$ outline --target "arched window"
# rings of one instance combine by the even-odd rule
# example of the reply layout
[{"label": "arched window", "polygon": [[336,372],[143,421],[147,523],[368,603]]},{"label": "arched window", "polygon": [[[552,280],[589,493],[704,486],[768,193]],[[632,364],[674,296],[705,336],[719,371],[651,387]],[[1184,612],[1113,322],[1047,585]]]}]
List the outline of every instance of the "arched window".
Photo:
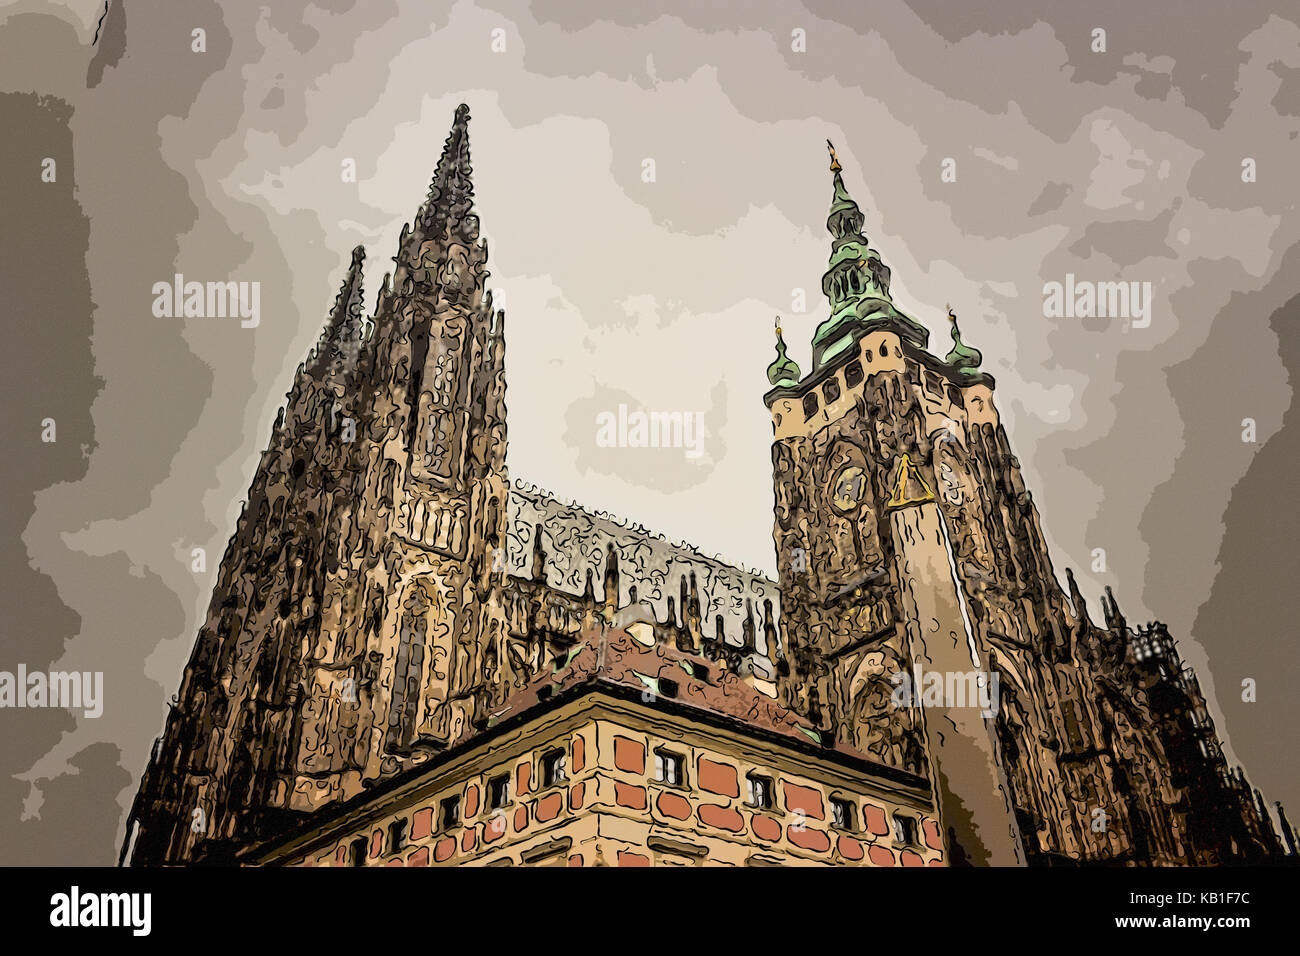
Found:
[{"label": "arched window", "polygon": [[409,746],[413,738],[418,717],[425,645],[429,624],[429,613],[433,606],[424,584],[417,584],[411,590],[403,603],[399,631],[399,639],[394,674],[392,696],[386,731],[386,748],[391,751],[401,751]]},{"label": "arched window", "polygon": [[441,335],[434,344],[435,352],[426,389],[420,397],[424,420],[422,457],[425,468],[434,475],[444,478],[451,476],[454,453],[454,421],[452,411],[459,374],[460,340]]}]

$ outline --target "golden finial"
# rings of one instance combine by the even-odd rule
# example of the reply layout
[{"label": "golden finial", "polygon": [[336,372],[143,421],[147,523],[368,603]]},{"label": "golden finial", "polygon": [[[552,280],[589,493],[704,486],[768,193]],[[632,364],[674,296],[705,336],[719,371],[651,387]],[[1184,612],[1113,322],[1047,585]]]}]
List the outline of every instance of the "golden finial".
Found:
[{"label": "golden finial", "polygon": [[842,168],[838,160],[834,146],[828,138],[827,143],[828,148],[831,158],[831,163],[830,170],[834,172],[839,172]]},{"label": "golden finial", "polygon": [[780,318],[778,314],[775,319],[775,332],[778,337],[782,334],[782,329],[780,323]]},{"label": "golden finial", "polygon": [[957,323],[957,317],[951,306],[946,304],[946,308],[948,313],[948,317],[954,325]]}]

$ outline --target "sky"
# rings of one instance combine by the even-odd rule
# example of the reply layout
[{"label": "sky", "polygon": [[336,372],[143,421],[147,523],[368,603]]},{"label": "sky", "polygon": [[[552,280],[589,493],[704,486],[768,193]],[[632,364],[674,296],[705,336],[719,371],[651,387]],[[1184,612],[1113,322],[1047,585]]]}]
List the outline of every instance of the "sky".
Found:
[{"label": "sky", "polygon": [[[1226,5],[1037,2],[721,3],[282,1],[167,4],[0,0],[0,129],[20,131],[0,141],[0,286],[12,314],[3,389],[12,452],[3,468],[5,669],[103,671],[104,714],[8,710],[0,780],[3,862],[113,862],[126,809],[205,611],[220,557],[293,372],[318,335],[355,245],[365,244],[367,303],[372,304],[402,229],[422,200],[457,104],[469,104],[476,202],[490,250],[490,283],[509,314],[507,365],[510,475],[772,574],[771,421],[761,402],[778,314],[793,357],[808,371],[812,330],[827,315],[819,284],[830,249],[827,139],[833,141],[871,240],[891,269],[894,302],[931,329],[931,349],[946,352],[948,304],[995,379],[1002,418],[1042,517],[1058,574],[1073,566],[1096,619],[1108,584],[1131,622],[1165,621],[1209,692],[1231,756],[1270,797],[1300,807],[1297,695],[1294,469],[1300,450],[1292,384],[1300,356],[1300,218],[1295,215],[1300,154],[1300,23],[1252,0]],[[188,280],[260,282],[261,320],[155,317],[151,287],[180,273]],[[702,414],[702,451],[602,447],[594,417],[619,406]],[[1075,279],[1151,283],[1150,321],[1046,316],[1043,285]],[[57,422],[56,442],[40,441],[46,418]]]}]

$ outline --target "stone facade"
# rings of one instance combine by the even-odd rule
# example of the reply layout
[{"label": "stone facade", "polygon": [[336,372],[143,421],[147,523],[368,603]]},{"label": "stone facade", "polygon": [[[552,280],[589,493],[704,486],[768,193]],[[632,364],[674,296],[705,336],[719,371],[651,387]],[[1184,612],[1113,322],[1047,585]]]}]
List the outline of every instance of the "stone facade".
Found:
[{"label": "stone facade", "polygon": [[[925,351],[927,332],[891,304],[888,268],[860,233],[862,220],[836,168],[832,264],[823,283],[833,310],[813,344],[819,366],[805,379],[783,353],[770,371],[778,583],[516,481],[506,474],[505,321],[486,288],[488,255],[473,204],[466,107],[459,108],[425,203],[405,230],[371,318],[364,315],[358,248],[318,345],[298,370],[222,562],[210,607],[131,810],[123,857],[141,865],[192,863],[666,865],[670,864],[1205,863],[1275,858],[1281,851],[1261,799],[1224,761],[1200,690],[1161,624],[1132,630],[1108,597],[1105,628],[1091,623],[1076,587],[1067,599],[1056,581],[1036,513],[994,406],[992,382],[960,339],[944,361]],[[915,665],[956,667],[963,658],[1000,678],[995,718],[965,707],[898,705],[895,677]],[[772,807],[751,805],[750,775],[770,781]],[[564,760],[563,778],[541,781],[556,754]]]}]

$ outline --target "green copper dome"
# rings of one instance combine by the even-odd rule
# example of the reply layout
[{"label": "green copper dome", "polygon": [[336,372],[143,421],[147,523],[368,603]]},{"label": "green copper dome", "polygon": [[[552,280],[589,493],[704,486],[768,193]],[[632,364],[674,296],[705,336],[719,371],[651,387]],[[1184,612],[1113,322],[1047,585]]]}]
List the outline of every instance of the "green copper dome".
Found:
[{"label": "green copper dome", "polygon": [[778,317],[776,329],[777,345],[776,344],[777,358],[767,367],[767,374],[770,384],[776,387],[783,387],[796,385],[801,377],[800,366],[787,356]]},{"label": "green copper dome", "polygon": [[862,233],[863,215],[845,188],[834,147],[828,140],[833,176],[833,198],[826,225],[833,237],[832,250],[822,282],[822,289],[830,304],[831,316],[817,327],[813,340],[813,365],[818,368],[851,346],[855,340],[855,333],[880,325],[887,325],[922,348],[928,339],[928,330],[895,307],[890,296],[890,269]]},{"label": "green copper dome", "polygon": [[966,344],[962,340],[955,313],[949,308],[949,317],[951,324],[951,334],[954,345],[952,349],[945,357],[945,363],[967,374],[975,374],[982,361],[982,353],[977,349]]}]

